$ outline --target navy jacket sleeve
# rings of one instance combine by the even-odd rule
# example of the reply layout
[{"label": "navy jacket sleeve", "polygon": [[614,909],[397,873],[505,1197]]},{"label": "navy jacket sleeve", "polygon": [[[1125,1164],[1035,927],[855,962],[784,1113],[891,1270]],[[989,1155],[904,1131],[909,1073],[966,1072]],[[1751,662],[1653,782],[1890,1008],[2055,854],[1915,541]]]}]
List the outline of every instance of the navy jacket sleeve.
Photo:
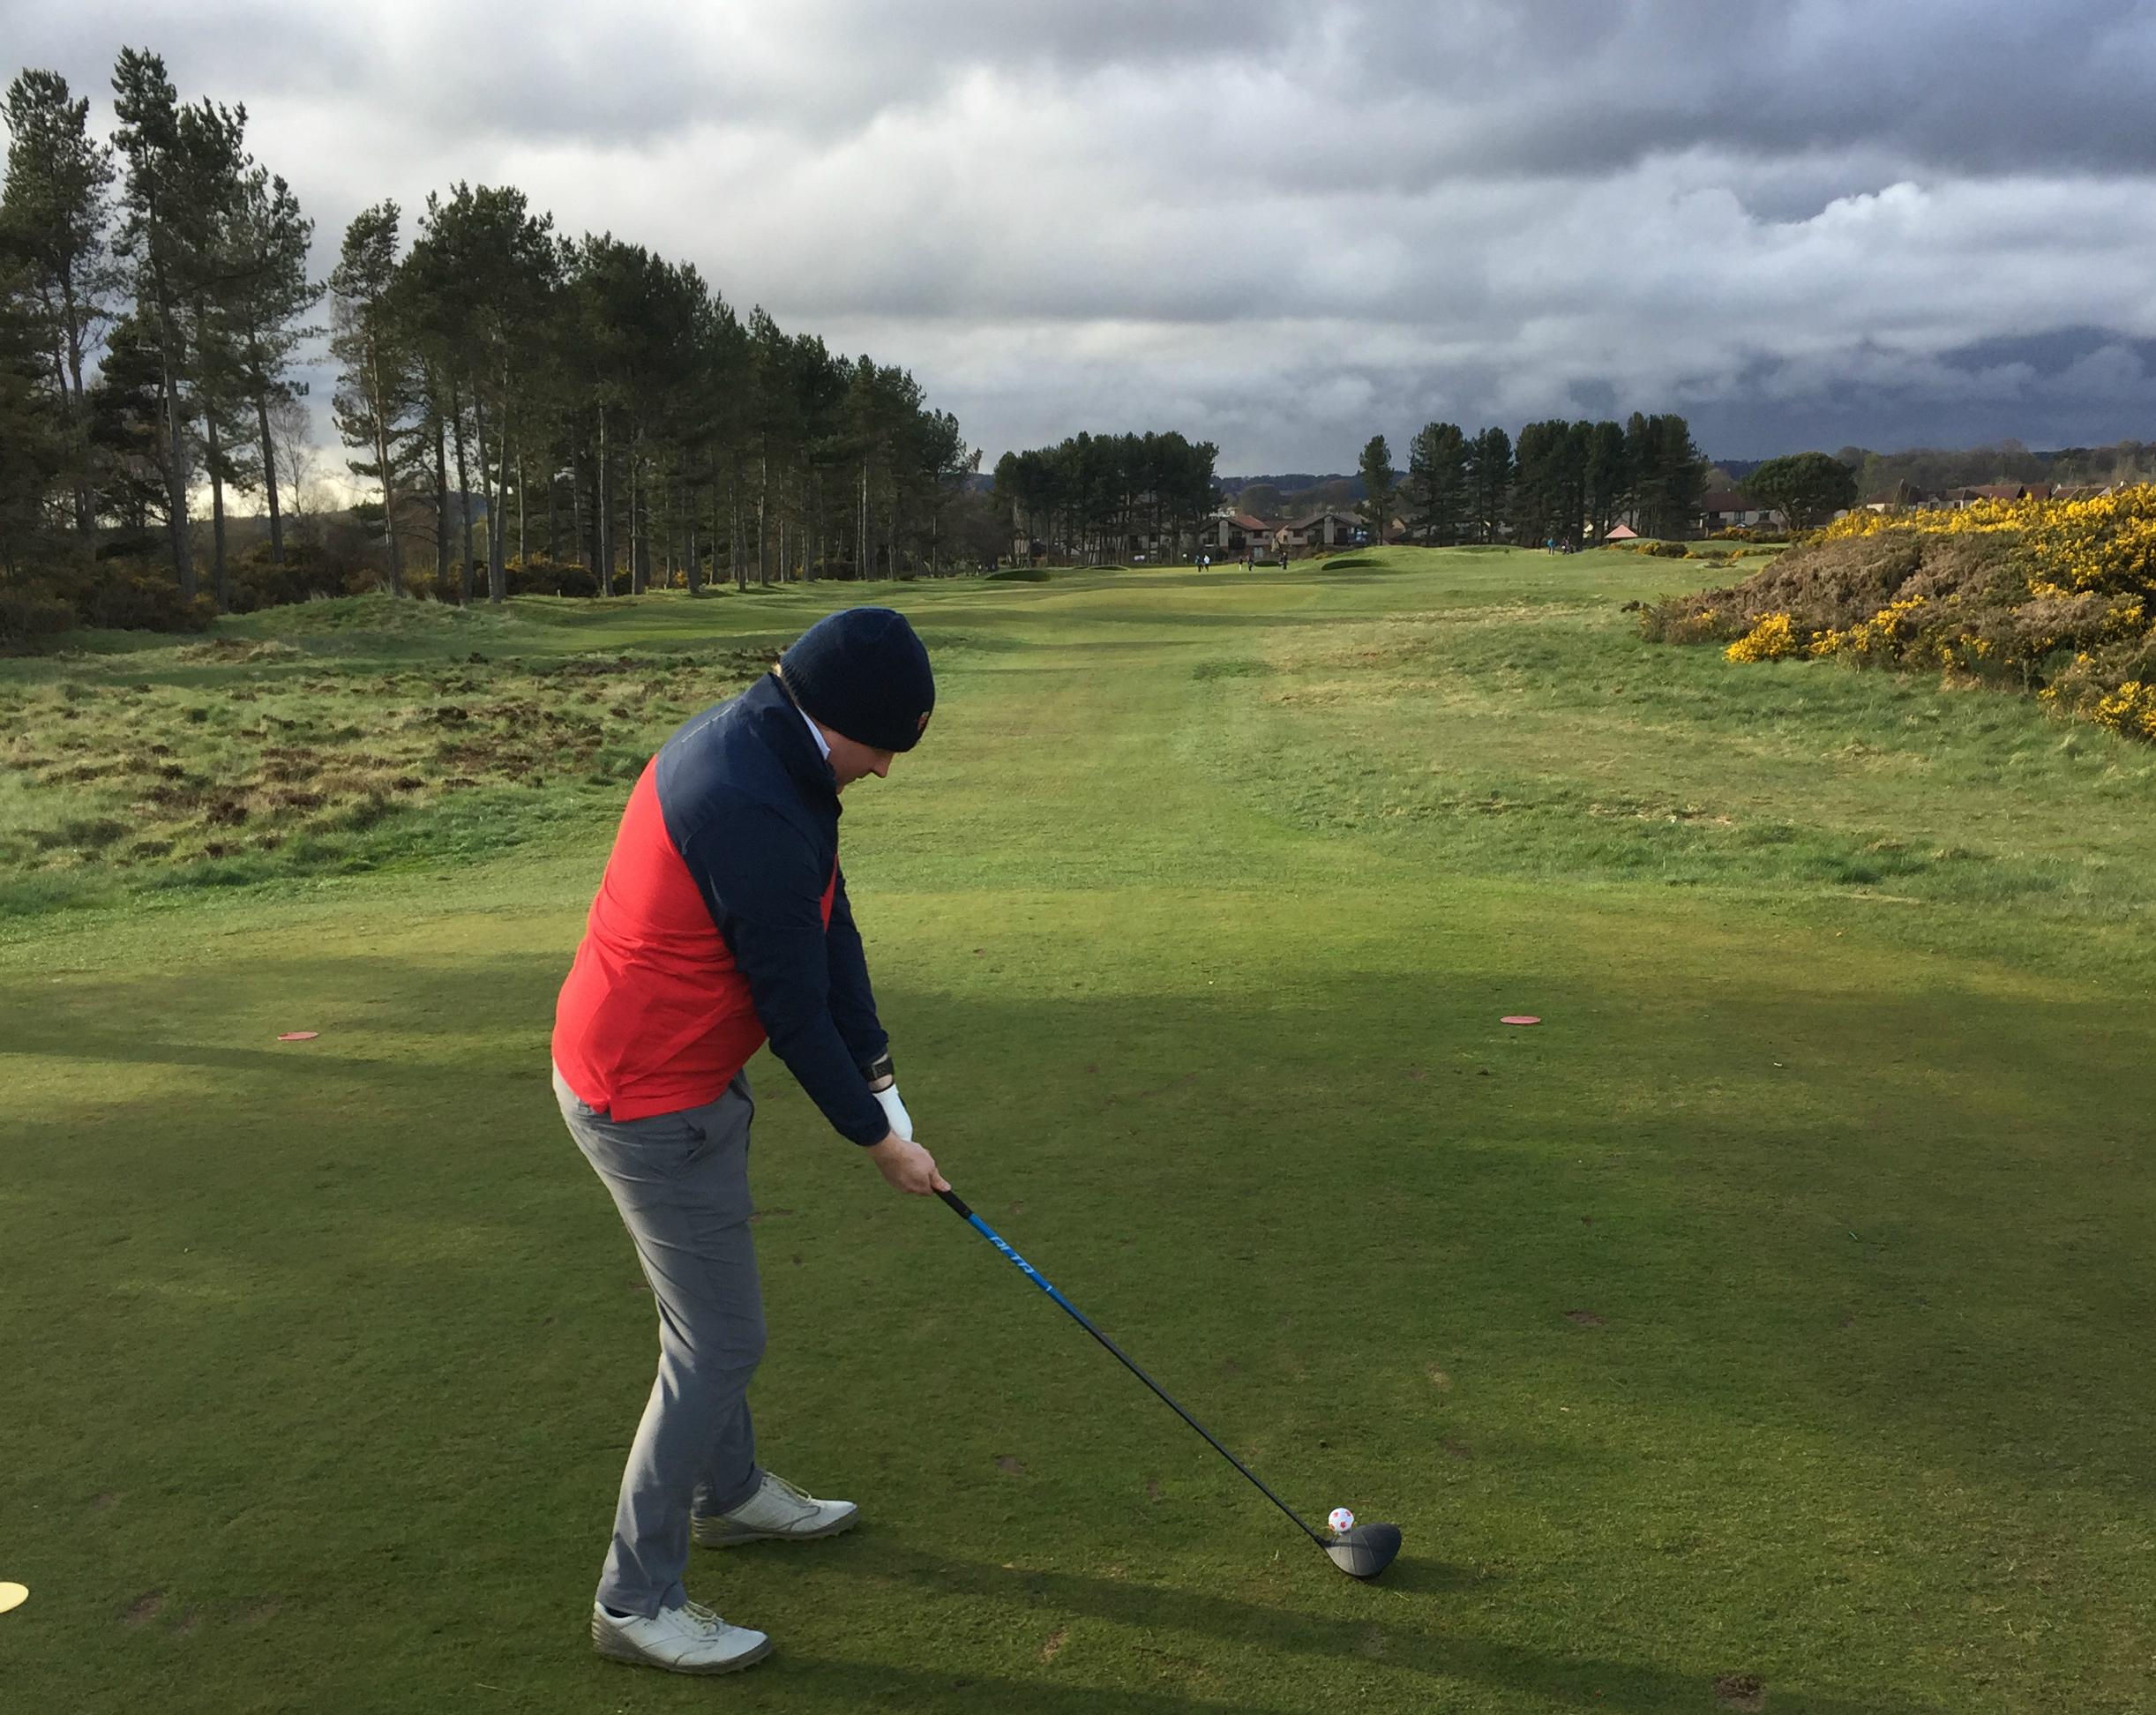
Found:
[{"label": "navy jacket sleeve", "polygon": [[851,910],[842,865],[838,871],[827,941],[830,1004],[831,1014],[857,1067],[865,1067],[887,1052],[889,1040],[877,1015],[862,942]]},{"label": "navy jacket sleeve", "polygon": [[883,1108],[873,1097],[834,1015],[831,970],[820,902],[827,875],[819,872],[811,843],[799,831],[766,806],[738,802],[705,818],[681,844],[682,854],[744,977],[775,1052],[838,1132],[864,1147],[880,1142],[890,1129]]}]

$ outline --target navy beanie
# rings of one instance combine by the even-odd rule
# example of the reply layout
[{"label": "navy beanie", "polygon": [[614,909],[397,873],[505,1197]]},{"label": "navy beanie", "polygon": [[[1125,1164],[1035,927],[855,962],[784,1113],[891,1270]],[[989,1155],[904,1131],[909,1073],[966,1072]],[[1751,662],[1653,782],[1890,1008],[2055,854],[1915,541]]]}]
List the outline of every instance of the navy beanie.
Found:
[{"label": "navy beanie", "polygon": [[849,738],[875,749],[900,752],[913,749],[925,730],[934,704],[934,685],[927,650],[903,615],[887,608],[856,607],[829,615],[804,633],[780,658],[782,678],[798,707],[812,718]]}]

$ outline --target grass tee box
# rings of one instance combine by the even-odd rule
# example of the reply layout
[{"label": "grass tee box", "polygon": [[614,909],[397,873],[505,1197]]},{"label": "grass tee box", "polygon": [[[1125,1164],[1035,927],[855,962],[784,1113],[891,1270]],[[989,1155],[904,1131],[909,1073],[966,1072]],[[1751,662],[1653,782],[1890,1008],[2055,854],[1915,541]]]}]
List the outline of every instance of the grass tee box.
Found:
[{"label": "grass tee box", "polygon": [[864,595],[904,607],[937,658],[938,715],[922,747],[847,797],[845,865],[915,1120],[969,1204],[1299,1509],[1397,1521],[1407,1546],[1379,1582],[1355,1584],[1298,1549],[1258,1496],[940,1209],[892,1195],[767,1060],[757,1062],[756,1227],[773,1343],[754,1392],[760,1439],[782,1471],[864,1504],[860,1529],[819,1549],[700,1559],[691,1593],[777,1640],[773,1659],[717,1690],[743,1710],[1149,1715],[1310,1709],[1996,1714],[2149,1707],[2156,1567],[2150,1324],[2152,753],[2010,697],[1817,660],[1745,665],[1643,642],[1622,604],[1688,590],[1697,572],[1643,556],[1387,550],[1352,566],[1112,573],[453,611],[345,603],[251,617],[200,639],[0,663],[0,994],[9,1457],[0,1466],[0,1576],[32,1591],[0,1624],[11,1709],[671,1711],[715,1689],[595,1660],[582,1631],[626,1438],[651,1380],[653,1309],[618,1224],[554,1114],[544,1076],[550,1012],[633,770],[680,715],[730,693],[822,610]]}]

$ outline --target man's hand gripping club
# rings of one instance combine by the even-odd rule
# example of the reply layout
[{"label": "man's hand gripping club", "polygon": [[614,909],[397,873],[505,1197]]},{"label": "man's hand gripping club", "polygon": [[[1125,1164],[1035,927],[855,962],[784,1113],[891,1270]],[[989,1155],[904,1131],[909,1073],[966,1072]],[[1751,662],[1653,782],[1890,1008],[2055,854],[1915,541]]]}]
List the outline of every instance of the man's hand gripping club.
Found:
[{"label": "man's hand gripping club", "polygon": [[871,1068],[871,1092],[885,1110],[891,1129],[885,1138],[868,1150],[889,1186],[911,1195],[929,1195],[951,1189],[938,1171],[932,1156],[912,1139],[913,1123],[898,1093],[887,1055]]}]

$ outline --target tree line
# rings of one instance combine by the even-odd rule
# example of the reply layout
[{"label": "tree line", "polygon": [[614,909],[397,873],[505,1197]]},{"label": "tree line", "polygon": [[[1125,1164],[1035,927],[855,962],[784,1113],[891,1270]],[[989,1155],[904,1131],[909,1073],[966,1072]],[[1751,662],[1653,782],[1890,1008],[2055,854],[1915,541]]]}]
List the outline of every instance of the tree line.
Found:
[{"label": "tree line", "polygon": [[1214,445],[1170,431],[1095,436],[1082,431],[1055,446],[1007,453],[995,468],[993,495],[1027,539],[1095,564],[1120,559],[1134,540],[1172,541],[1192,535],[1216,504]]},{"label": "tree line", "polygon": [[2037,452],[2014,438],[1994,444],[1961,449],[1919,448],[1884,452],[1845,445],[1833,456],[1855,473],[1860,497],[1866,500],[1890,498],[1902,485],[1935,494],[1956,488],[2007,483],[2105,485],[2156,481],[2156,444],[2130,439],[2099,446],[2071,446]]},{"label": "tree line", "polygon": [[1381,434],[1366,443],[1359,463],[1366,493],[1359,506],[1376,541],[1398,516],[1412,537],[1432,546],[1508,540],[1576,547],[1628,519],[1645,535],[1680,536],[1694,528],[1708,468],[1681,415],[1634,413],[1627,422],[1552,419],[1525,424],[1516,439],[1501,427],[1486,427],[1471,438],[1455,423],[1432,422],[1412,438],[1405,475],[1394,471],[1391,450]]},{"label": "tree line", "polygon": [[331,412],[353,473],[381,497],[363,508],[381,585],[503,600],[509,559],[585,567],[597,593],[664,581],[935,572],[948,565],[950,509],[980,456],[905,370],[829,350],[817,335],[786,332],[760,307],[741,315],[690,266],[608,234],[567,237],[515,187],[458,184],[427,198],[408,244],[402,209],[385,199],[352,220],[326,281],[308,274],[314,228],[288,184],[250,153],[245,107],[181,99],[158,55],[125,48],[113,68],[115,126],[109,144],[92,133],[88,103],[52,71],[23,71],[6,92],[7,171],[0,198],[0,570],[86,562],[95,547],[156,541],[183,598],[203,589],[192,513],[206,491],[209,597],[231,605],[230,497],[259,495],[273,568],[294,557],[285,525],[305,464],[303,361],[325,341],[337,375]]}]

